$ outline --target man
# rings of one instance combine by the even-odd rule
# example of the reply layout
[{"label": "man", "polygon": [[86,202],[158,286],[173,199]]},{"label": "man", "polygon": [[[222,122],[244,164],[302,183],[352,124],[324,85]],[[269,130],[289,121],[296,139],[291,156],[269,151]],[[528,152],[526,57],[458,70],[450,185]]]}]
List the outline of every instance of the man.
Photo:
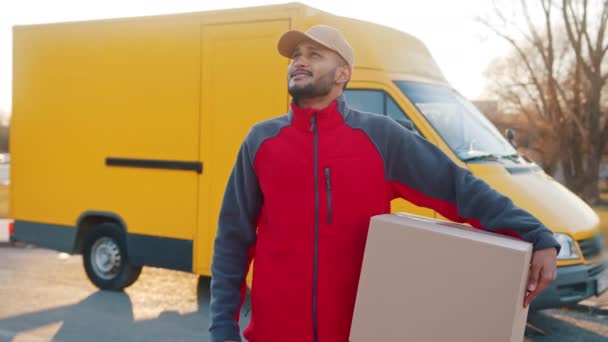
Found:
[{"label": "man", "polygon": [[250,342],[344,342],[348,340],[369,221],[372,216],[390,212],[390,200],[402,197],[418,205],[426,206],[455,221],[470,223],[474,226],[516,236],[534,243],[528,291],[524,307],[556,278],[556,260],[559,244],[540,222],[465,169],[459,167],[434,145],[407,130],[388,117],[360,112],[348,108],[341,94],[352,73],[354,55],[351,46],[335,28],[319,25],[305,32],[289,31],[278,42],[278,52],[292,60],[288,68],[288,88],[293,100],[288,114],[256,125],[251,129],[240,150],[226,190],[220,214],[212,264],[210,333],[213,341],[240,341],[238,319],[246,288],[245,279],[251,260],[255,255],[255,265],[251,290],[251,322],[243,334]]}]

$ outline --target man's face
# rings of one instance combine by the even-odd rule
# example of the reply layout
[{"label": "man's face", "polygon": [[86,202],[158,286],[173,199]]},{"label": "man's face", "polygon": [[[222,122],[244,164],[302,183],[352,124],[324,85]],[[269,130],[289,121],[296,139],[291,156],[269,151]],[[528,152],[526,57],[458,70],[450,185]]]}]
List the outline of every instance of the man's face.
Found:
[{"label": "man's face", "polygon": [[288,68],[288,89],[289,93],[294,99],[303,98],[307,98],[327,95],[336,84],[336,80],[338,75],[338,70],[346,64],[337,53],[313,42],[304,42],[299,44],[294,50],[290,64]]}]

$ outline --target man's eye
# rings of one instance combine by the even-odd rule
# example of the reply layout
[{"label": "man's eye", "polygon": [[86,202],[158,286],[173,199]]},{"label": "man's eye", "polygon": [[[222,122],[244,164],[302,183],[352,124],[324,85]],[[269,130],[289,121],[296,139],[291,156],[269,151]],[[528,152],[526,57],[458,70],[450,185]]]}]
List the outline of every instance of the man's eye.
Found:
[{"label": "man's eye", "polygon": [[315,52],[313,52],[312,55],[314,57],[320,57],[320,54]]}]

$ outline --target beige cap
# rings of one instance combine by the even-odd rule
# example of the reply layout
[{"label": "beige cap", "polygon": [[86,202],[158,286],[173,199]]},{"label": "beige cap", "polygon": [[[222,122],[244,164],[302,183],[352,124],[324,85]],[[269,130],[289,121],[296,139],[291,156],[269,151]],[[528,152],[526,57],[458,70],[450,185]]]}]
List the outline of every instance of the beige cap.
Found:
[{"label": "beige cap", "polygon": [[320,44],[325,47],[338,53],[349,65],[354,66],[354,53],[352,47],[340,32],[336,29],[332,27],[324,25],[316,25],[304,32],[296,30],[291,30],[283,34],[281,38],[279,39],[277,47],[280,54],[288,58],[291,58],[294,50],[298,44],[304,41],[312,41]]}]

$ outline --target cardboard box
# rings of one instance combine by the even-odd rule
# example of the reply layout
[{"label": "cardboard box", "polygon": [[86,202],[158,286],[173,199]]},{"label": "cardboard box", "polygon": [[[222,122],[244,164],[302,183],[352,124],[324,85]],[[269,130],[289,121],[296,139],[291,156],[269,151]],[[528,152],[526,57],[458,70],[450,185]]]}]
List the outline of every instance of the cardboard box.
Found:
[{"label": "cardboard box", "polygon": [[350,342],[395,341],[436,342],[523,342],[528,309],[523,307],[533,244],[515,238],[491,233],[464,225],[407,214],[377,215],[371,219],[358,290],[350,337]]}]

